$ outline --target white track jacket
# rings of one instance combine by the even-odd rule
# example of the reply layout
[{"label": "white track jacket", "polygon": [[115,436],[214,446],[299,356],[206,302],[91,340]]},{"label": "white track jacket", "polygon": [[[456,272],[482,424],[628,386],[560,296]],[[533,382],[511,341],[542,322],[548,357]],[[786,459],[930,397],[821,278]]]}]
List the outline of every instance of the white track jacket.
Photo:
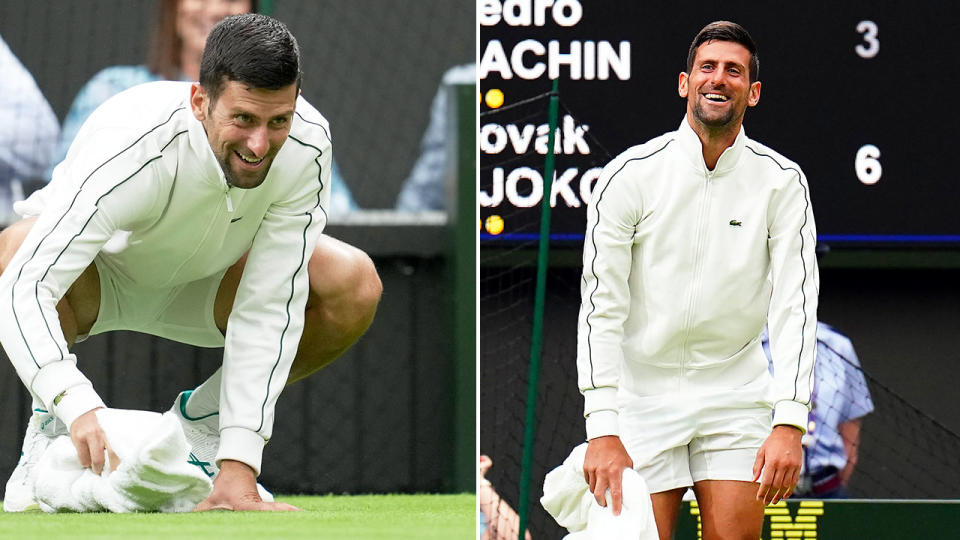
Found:
[{"label": "white track jacket", "polygon": [[[24,384],[68,426],[80,415],[104,403],[79,369],[60,329],[56,305],[69,286],[97,256],[124,281],[163,289],[210,276],[227,268],[250,250],[225,338],[220,410],[221,443],[217,458],[246,462],[259,474],[263,447],[271,435],[276,401],[285,384],[301,336],[308,288],[307,263],[326,221],[332,152],[327,121],[302,97],[298,99],[289,137],[275,158],[263,185],[247,190],[229,187],[212,151],[202,124],[194,117],[189,104],[190,83],[159,82],[140,85],[115,96],[98,108],[82,127],[64,162],[56,168],[51,183],[25,202],[42,208],[37,222],[0,280],[0,340]],[[109,238],[130,235],[120,249],[103,249]]]},{"label": "white track jacket", "polygon": [[733,145],[725,150],[712,172],[705,167],[700,140],[684,118],[679,129],[623,152],[605,167],[595,187],[588,210],[581,287],[582,300],[578,330],[578,385],[584,396],[587,438],[618,434],[618,388],[639,396],[692,381],[696,384],[735,388],[755,379],[769,368],[758,337],[769,320],[775,368],[773,387],[774,423],[806,428],[812,385],[819,278],[815,254],[816,233],[806,178],[796,164],[746,136],[742,128]]}]

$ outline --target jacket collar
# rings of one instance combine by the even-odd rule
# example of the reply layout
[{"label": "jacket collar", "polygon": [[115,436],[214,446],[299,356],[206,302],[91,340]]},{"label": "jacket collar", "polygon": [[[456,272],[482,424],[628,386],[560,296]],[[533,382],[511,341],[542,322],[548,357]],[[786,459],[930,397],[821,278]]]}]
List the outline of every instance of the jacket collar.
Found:
[{"label": "jacket collar", "polygon": [[[202,124],[190,111],[187,116],[187,127],[190,147],[197,158],[196,164],[202,172],[204,181],[225,188],[227,185],[224,174],[212,150],[205,130]],[[189,110],[190,106],[188,94],[185,104]]]},{"label": "jacket collar", "polygon": [[[690,125],[685,115],[678,130],[678,141],[683,152],[697,169],[706,173],[707,169],[702,155],[702,144],[697,134]],[[721,176],[730,172],[735,168],[743,151],[747,138],[742,124],[740,130],[733,144],[722,153],[713,172],[713,176]]]}]

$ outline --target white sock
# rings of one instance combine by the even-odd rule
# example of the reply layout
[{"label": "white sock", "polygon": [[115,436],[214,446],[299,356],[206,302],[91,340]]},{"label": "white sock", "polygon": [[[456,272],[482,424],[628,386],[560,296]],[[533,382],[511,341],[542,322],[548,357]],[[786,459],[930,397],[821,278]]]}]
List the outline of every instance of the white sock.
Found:
[{"label": "white sock", "polygon": [[192,418],[198,418],[206,416],[219,411],[219,405],[222,375],[222,368],[218,368],[215,373],[193,391],[188,400],[186,406],[186,415]]}]

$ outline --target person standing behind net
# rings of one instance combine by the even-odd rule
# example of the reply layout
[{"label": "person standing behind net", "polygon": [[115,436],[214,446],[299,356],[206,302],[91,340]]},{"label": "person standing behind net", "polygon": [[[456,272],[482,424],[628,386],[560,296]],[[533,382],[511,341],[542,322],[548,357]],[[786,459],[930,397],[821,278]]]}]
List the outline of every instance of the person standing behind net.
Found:
[{"label": "person standing behind net", "polygon": [[[795,495],[821,499],[846,498],[849,482],[858,461],[862,418],[874,410],[872,399],[851,339],[827,324],[818,321],[816,359],[812,406],[809,417],[807,434],[803,436],[804,458],[801,473]],[[771,358],[769,339],[765,330],[762,340],[765,353]]]},{"label": "person standing behind net", "polygon": [[[135,85],[162,80],[195,82],[199,79],[200,61],[206,39],[210,31],[219,21],[228,16],[257,11],[257,0],[160,0],[158,7],[146,65],[118,65],[105,68],[92,77],[76,95],[65,118],[53,157],[47,169],[46,179],[52,178],[53,168],[63,160],[79,129],[94,110],[110,97]],[[332,172],[331,215],[342,215],[358,208],[358,207],[334,160]]]},{"label": "person standing behind net", "polygon": [[[29,507],[36,461],[53,438],[68,431],[81,463],[100,474],[109,445],[94,412],[106,405],[79,368],[70,347],[85,336],[115,330],[134,330],[197,346],[224,347],[222,368],[194,391],[181,393],[173,404],[199,464],[214,477],[212,493],[197,509],[290,510],[289,504],[263,502],[256,488],[263,448],[272,435],[275,404],[284,386],[325,367],[354,342],[371,323],[382,289],[374,268],[361,252],[340,253],[350,264],[338,265],[320,234],[326,222],[332,145],[326,119],[300,95],[302,58],[296,40],[283,23],[262,15],[250,14],[225,18],[210,32],[201,65],[200,83],[158,82],[141,85],[114,96],[90,116],[51,182],[17,207],[27,217],[0,233],[0,341],[33,399],[33,414],[25,436],[23,456],[6,486],[4,509],[23,510]],[[347,291],[330,291],[331,283],[349,283]]]},{"label": "person standing behind net", "polygon": [[[478,540],[514,540],[518,539],[520,519],[516,511],[498,493],[486,476],[493,463],[489,456],[481,454],[479,459],[477,499],[478,505]],[[532,540],[532,536],[529,530],[524,530],[524,540]]]},{"label": "person standing behind net", "polygon": [[445,72],[430,107],[430,120],[421,140],[420,147],[421,151],[408,176],[404,181],[395,206],[396,210],[405,212],[442,211],[447,209],[449,190],[447,183],[447,145],[451,144],[447,133],[448,123],[448,86],[466,84],[473,85],[476,79],[476,65],[471,63],[452,67]]},{"label": "person standing behind net", "polygon": [[22,199],[24,194],[24,187],[40,179],[53,152],[60,128],[55,114],[30,73],[14,54],[4,40],[0,36],[0,230],[15,219],[12,207],[13,203]]},{"label": "person standing behind net", "polygon": [[[679,74],[678,94],[686,100],[686,114],[678,129],[623,152],[603,169],[588,208],[578,333],[578,385],[584,397],[588,445],[583,475],[601,507],[609,488],[615,515],[622,509],[622,471],[634,466],[648,484],[660,539],[671,539],[683,493],[692,485],[700,507],[704,538],[760,538],[765,505],[791,496],[801,466],[801,437],[806,429],[813,374],[818,274],[814,250],[816,235],[806,179],[796,164],[746,136],[742,124],[746,109],[759,103],[760,91],[756,46],[746,30],[733,22],[711,22],[696,35],[688,51],[686,71]],[[769,320],[776,373],[771,379],[759,337]]]}]

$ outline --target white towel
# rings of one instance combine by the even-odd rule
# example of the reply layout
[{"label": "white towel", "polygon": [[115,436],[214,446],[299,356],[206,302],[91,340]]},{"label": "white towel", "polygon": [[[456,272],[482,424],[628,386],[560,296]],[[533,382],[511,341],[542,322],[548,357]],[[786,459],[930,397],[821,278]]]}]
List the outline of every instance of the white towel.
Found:
[{"label": "white towel", "polygon": [[612,498],[608,489],[606,494],[607,506],[602,508],[596,501],[584,477],[583,466],[587,443],[583,443],[575,448],[562,464],[549,473],[545,479],[541,504],[556,521],[570,532],[564,540],[659,540],[649,492],[645,482],[634,469],[624,469],[622,482],[623,506],[620,516],[614,516],[612,510]]},{"label": "white towel", "polygon": [[98,420],[113,450],[120,459],[120,465],[112,472],[108,463],[100,476],[82,467],[69,436],[60,436],[46,449],[38,464],[34,491],[41,509],[46,512],[71,511],[75,512],[106,511],[122,513],[148,511],[171,512],[190,511],[212,491],[212,483],[202,471],[187,462],[190,451],[177,417],[169,412],[162,415],[154,412],[116,409],[101,409],[96,412]]}]

